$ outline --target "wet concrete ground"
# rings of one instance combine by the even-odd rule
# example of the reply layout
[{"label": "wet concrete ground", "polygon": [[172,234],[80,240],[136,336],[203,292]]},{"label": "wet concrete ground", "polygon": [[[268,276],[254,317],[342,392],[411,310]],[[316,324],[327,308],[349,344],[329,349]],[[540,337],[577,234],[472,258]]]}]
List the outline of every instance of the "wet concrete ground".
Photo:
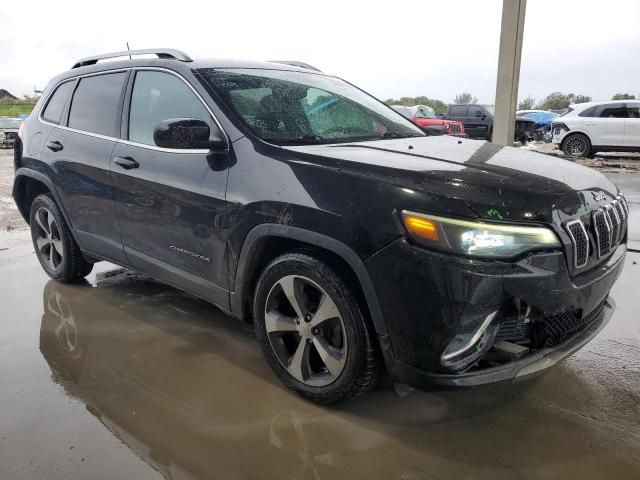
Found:
[{"label": "wet concrete ground", "polygon": [[[619,306],[609,326],[584,349],[543,376],[526,383],[473,390],[418,392],[400,399],[385,384],[353,403],[341,408],[320,407],[304,401],[285,390],[264,363],[250,328],[220,313],[216,308],[177,290],[107,264],[99,264],[85,285],[63,285],[47,279],[33,254],[26,231],[0,240],[0,479],[191,479],[217,478],[236,479],[419,479],[548,479],[561,478],[640,479],[640,323],[637,312],[640,253],[629,253],[624,273],[612,292]],[[632,203],[632,218],[640,219],[640,176],[627,174],[616,179]],[[640,241],[640,225],[637,220],[630,231]]]}]

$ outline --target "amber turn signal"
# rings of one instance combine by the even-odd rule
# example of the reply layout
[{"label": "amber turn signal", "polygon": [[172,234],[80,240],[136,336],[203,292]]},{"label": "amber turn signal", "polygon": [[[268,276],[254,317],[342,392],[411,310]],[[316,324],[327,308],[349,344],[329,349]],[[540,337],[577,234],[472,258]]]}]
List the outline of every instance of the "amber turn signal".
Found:
[{"label": "amber turn signal", "polygon": [[417,237],[433,241],[439,241],[439,236],[437,223],[431,220],[416,216],[404,214],[403,217],[403,221],[406,229]]}]

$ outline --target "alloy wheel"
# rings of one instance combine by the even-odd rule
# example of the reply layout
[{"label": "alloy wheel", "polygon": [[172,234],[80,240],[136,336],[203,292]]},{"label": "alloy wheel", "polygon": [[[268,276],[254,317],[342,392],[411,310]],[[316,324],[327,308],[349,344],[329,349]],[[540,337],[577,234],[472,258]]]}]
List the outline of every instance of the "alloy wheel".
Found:
[{"label": "alloy wheel", "polygon": [[36,230],[35,241],[38,254],[51,269],[55,271],[59,269],[63,261],[64,257],[63,247],[59,227],[53,214],[46,207],[41,207],[36,212],[35,217],[37,225]]},{"label": "alloy wheel", "polygon": [[587,152],[587,148],[588,148],[586,139],[581,136],[577,135],[571,137],[566,141],[565,150],[567,154],[571,156],[578,157],[585,155]]},{"label": "alloy wheel", "polygon": [[321,387],[333,383],[341,374],[345,367],[347,356],[347,339],[344,321],[335,303],[323,288],[309,278],[296,275],[288,275],[276,282],[270,290],[265,307],[265,325],[270,344],[280,363],[295,379],[308,385]]}]

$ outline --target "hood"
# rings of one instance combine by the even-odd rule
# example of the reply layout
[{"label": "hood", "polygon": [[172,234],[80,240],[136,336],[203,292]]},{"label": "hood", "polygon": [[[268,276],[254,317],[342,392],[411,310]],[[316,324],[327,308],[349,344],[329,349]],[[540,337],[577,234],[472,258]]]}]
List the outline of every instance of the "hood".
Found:
[{"label": "hood", "polygon": [[[296,158],[325,168],[336,168],[345,173],[372,177],[388,183],[393,189],[426,194],[430,198],[442,197],[463,202],[480,217],[493,219],[549,223],[557,223],[595,206],[593,199],[601,196],[589,194],[599,192],[606,194],[603,204],[611,201],[617,194],[617,188],[600,173],[569,161],[519,148],[498,146],[485,141],[464,139],[447,136],[433,136],[404,139],[384,140],[346,144],[300,146],[282,147]],[[426,204],[421,208],[428,210],[432,207]]]}]

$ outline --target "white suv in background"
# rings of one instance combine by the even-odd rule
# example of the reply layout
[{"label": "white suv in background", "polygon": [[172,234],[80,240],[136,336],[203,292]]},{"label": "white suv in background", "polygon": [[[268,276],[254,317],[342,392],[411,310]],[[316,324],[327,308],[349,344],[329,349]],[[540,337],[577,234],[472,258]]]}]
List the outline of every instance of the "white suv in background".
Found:
[{"label": "white suv in background", "polygon": [[627,100],[596,102],[583,103],[571,106],[569,111],[555,120],[552,125],[553,141],[566,155],[574,157],[582,157],[601,151],[635,151],[640,152],[640,101]]}]

